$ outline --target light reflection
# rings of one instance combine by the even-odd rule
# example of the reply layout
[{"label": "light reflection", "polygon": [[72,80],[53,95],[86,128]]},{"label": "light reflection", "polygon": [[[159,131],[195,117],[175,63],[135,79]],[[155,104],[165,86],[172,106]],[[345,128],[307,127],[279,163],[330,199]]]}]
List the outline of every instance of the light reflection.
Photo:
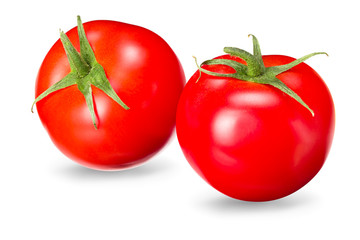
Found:
[{"label": "light reflection", "polygon": [[253,91],[251,92],[240,91],[233,94],[233,95],[229,97],[229,101],[232,106],[245,106],[253,108],[258,108],[273,107],[279,104],[279,99],[277,95],[270,91],[261,91],[255,92]]},{"label": "light reflection", "polygon": [[246,111],[242,111],[229,109],[224,109],[219,111],[214,118],[214,121],[212,125],[212,130],[213,138],[216,143],[221,146],[233,146],[247,138],[251,137],[254,132],[258,126],[258,119],[254,116]]}]

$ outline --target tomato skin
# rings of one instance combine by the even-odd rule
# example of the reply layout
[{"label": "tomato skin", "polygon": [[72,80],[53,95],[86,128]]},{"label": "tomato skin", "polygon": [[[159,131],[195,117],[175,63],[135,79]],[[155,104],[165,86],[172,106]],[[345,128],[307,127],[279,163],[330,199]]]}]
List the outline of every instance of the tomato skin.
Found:
[{"label": "tomato skin", "polygon": [[[330,149],[334,133],[335,123],[335,113],[333,101],[330,92],[321,77],[308,65],[302,63],[297,66],[276,76],[284,83],[300,96],[312,109],[315,114],[313,118],[308,110],[286,94],[271,86],[222,77],[216,77],[203,73],[200,79],[196,82],[199,76],[198,70],[187,83],[179,100],[177,111],[176,130],[179,143],[186,158],[190,164],[200,176],[216,189],[224,194],[237,199],[249,201],[267,201],[282,198],[298,190],[311,180],[322,167]],[[265,67],[287,64],[295,59],[290,57],[279,55],[265,55],[263,59]],[[234,70],[224,65],[204,66],[202,68],[219,73],[230,73]],[[225,55],[218,58],[232,59],[244,63],[241,59]]]},{"label": "tomato skin", "polygon": [[[117,170],[132,167],[144,162],[162,148],[172,134],[175,124],[176,104],[185,83],[184,73],[181,64],[173,51],[163,39],[154,33],[142,27],[114,21],[99,20],[88,22],[83,24],[87,37],[98,61],[104,68],[110,83],[115,91],[130,108],[127,111],[96,87],[92,87],[98,129],[94,128],[84,97],[75,85],[63,89],[51,94],[36,104],[38,113],[42,123],[55,145],[69,158],[87,167],[102,170]],[[67,75],[71,70],[62,44],[59,39],[47,54],[38,72],[35,95],[37,96]],[[66,34],[79,52],[79,43],[77,29],[73,28]]]}]

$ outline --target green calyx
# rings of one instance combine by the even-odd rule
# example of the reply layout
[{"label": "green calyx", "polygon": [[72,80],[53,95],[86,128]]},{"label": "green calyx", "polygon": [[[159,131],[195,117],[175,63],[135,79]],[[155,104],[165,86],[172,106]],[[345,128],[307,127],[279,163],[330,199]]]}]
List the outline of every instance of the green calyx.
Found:
[{"label": "green calyx", "polygon": [[[315,55],[322,54],[327,54],[324,52],[315,52],[302,57],[288,64],[270,67],[265,67],[263,62],[259,43],[256,37],[250,34],[253,40],[253,54],[250,53],[244,50],[232,47],[225,47],[224,52],[242,59],[248,64],[244,65],[234,60],[226,59],[214,59],[205,61],[199,66],[195,60],[197,66],[200,72],[199,80],[201,76],[201,72],[214,76],[224,77],[228,77],[251,82],[270,85],[280,90],[293,98],[310,111],[313,117],[314,115],[313,110],[294,92],[276,77],[278,75],[290,69]],[[237,72],[226,74],[213,72],[200,67],[204,65],[225,65],[232,68]]]},{"label": "green calyx", "polygon": [[32,105],[31,110],[33,113],[33,108],[36,103],[55,91],[74,85],[76,85],[85,98],[92,120],[94,127],[97,129],[93,98],[91,85],[97,87],[125,109],[129,109],[129,107],[121,100],[112,87],[106,76],[104,69],[97,61],[94,53],[86,37],[85,32],[79,15],[77,18],[77,26],[80,44],[80,54],[75,48],[67,36],[63,31],[60,31],[60,38],[66,53],[70,66],[71,70],[69,74],[42,93],[36,98]]}]

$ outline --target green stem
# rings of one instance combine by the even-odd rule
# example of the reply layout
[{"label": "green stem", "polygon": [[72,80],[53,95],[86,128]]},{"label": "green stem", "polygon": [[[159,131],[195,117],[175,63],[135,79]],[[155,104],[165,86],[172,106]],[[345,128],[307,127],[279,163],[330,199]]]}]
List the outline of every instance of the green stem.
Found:
[{"label": "green stem", "polygon": [[273,71],[273,73],[277,75],[290,69],[301,63],[310,58],[316,55],[323,54],[327,55],[328,57],[328,54],[324,52],[316,52],[304,56],[288,64],[278,66],[270,67],[268,69],[269,71]]},{"label": "green stem", "polygon": [[94,67],[97,63],[94,52],[93,52],[91,47],[87,39],[84,28],[83,27],[80,16],[77,16],[78,34],[79,35],[80,49],[81,57],[88,63],[90,67]]},{"label": "green stem", "polygon": [[80,52],[79,54],[67,36],[63,31],[60,31],[60,38],[67,56],[71,70],[69,74],[42,93],[34,100],[31,110],[33,113],[33,108],[35,104],[51,94],[59,90],[76,84],[80,92],[84,95],[84,99],[88,107],[94,127],[97,129],[96,120],[96,116],[94,106],[94,100],[92,94],[92,85],[100,89],[127,111],[129,108],[119,97],[112,87],[106,76],[104,68],[96,61],[95,55],[86,36],[80,16],[77,17]]},{"label": "green stem", "polygon": [[263,74],[265,67],[261,65],[261,64],[257,59],[255,56],[244,50],[232,47],[225,47],[224,50],[224,52],[229,54],[243,59],[247,64],[247,75],[251,77],[259,76],[259,75]]},{"label": "green stem", "polygon": [[90,69],[90,67],[82,57],[77,51],[67,36],[63,31],[60,31],[60,38],[67,56],[70,65],[71,71],[77,73],[81,78],[85,76],[89,73]]},{"label": "green stem", "polygon": [[[201,78],[201,72],[211,75],[221,77],[230,77],[246,81],[270,85],[278,89],[293,98],[308,110],[314,117],[314,112],[299,96],[276,77],[279,74],[286,71],[303,62],[313,56],[321,54],[327,54],[324,52],[317,52],[309,54],[294,61],[288,64],[266,68],[263,62],[259,43],[256,37],[250,34],[253,39],[253,55],[244,50],[232,47],[225,47],[224,52],[242,59],[248,64],[246,65],[242,64],[234,60],[228,59],[214,59],[205,61],[199,67],[195,57],[195,61],[200,73],[199,79],[197,81]],[[228,74],[213,72],[200,67],[204,65],[225,65],[233,68],[236,72]]]}]

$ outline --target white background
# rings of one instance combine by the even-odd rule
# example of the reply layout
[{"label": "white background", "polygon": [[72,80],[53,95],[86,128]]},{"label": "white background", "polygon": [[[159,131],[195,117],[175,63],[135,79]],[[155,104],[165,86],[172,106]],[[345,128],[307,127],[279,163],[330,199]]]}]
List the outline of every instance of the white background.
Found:
[{"label": "white background", "polygon": [[[0,185],[0,239],[67,239],[302,239],[360,239],[360,197],[359,110],[360,66],[360,18],[358,1],[314,1],[253,1],[195,1],[140,1],[136,0],[120,1],[33,1],[8,1],[0,6],[0,105],[1,146]],[[30,108],[33,100],[36,74],[44,56],[59,36],[59,27],[65,31],[75,26],[78,13],[84,22],[99,19],[116,20],[143,26],[162,36],[175,51],[183,65],[187,79],[196,71],[193,54],[201,61],[220,55],[224,46],[235,46],[251,51],[252,44],[248,34],[254,34],[259,39],[263,54],[281,54],[297,57],[316,51],[326,51],[330,56],[316,56],[307,61],[323,78],[332,92],[336,108],[336,128],[334,141],[329,157],[319,174],[305,187],[289,197],[276,201],[260,203],[243,202],[226,197],[209,186],[194,172],[181,153],[175,135],[162,151],[143,166],[122,172],[101,172],[87,169],[78,165],[65,157],[53,146],[36,113],[31,115]]]}]

